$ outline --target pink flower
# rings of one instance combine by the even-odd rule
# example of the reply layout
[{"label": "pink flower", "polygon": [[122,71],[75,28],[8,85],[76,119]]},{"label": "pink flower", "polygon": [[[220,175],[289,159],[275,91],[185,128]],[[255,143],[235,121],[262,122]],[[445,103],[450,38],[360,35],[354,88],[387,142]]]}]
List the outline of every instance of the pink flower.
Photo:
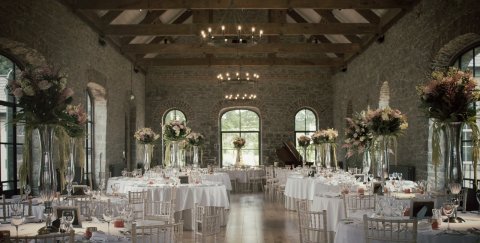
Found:
[{"label": "pink flower", "polygon": [[45,90],[49,89],[52,85],[49,81],[45,80],[43,80],[39,82],[38,85],[39,89],[41,90]]},{"label": "pink flower", "polygon": [[17,88],[13,91],[13,95],[18,99],[22,97],[23,95],[23,90],[21,88]]}]

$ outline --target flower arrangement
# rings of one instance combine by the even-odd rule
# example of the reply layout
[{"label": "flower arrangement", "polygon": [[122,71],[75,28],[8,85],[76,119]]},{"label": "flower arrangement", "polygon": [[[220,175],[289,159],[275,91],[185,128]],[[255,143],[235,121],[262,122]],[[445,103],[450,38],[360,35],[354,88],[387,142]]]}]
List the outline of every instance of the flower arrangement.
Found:
[{"label": "flower arrangement", "polygon": [[188,142],[191,146],[200,146],[204,144],[205,139],[203,135],[199,133],[193,132],[192,132],[186,137]]},{"label": "flower arrangement", "polygon": [[11,94],[13,94],[18,101],[20,109],[16,115],[16,122],[22,121],[33,128],[41,124],[62,124],[65,120],[65,110],[67,105],[71,103],[73,94],[73,90],[67,87],[67,76],[51,66],[44,66],[40,67],[28,67],[20,74],[17,80],[13,80],[8,83],[7,88]]},{"label": "flower arrangement", "polygon": [[134,136],[137,141],[142,144],[153,144],[160,136],[160,135],[155,133],[151,128],[141,128],[135,132]]},{"label": "flower arrangement", "polygon": [[376,110],[367,110],[367,117],[368,125],[371,129],[374,135],[381,136],[397,136],[401,134],[404,130],[408,128],[407,118],[400,111],[396,109],[386,108],[382,109],[380,108]]},{"label": "flower arrangement", "polygon": [[234,148],[236,149],[240,149],[245,146],[246,142],[246,140],[244,138],[240,137],[235,137],[233,141]]},{"label": "flower arrangement", "polygon": [[334,143],[336,139],[338,136],[338,131],[332,128],[328,128],[330,129],[320,130],[315,132],[311,137],[311,139],[315,145],[321,144],[324,143]]},{"label": "flower arrangement", "polygon": [[432,73],[430,81],[423,85],[420,85],[416,87],[418,95],[420,96],[421,106],[429,118],[433,118],[443,122],[465,122],[473,118],[474,120],[476,113],[473,104],[480,99],[480,91],[476,88],[477,83],[473,77],[471,71],[462,71],[455,67],[451,67],[445,71],[435,71]]},{"label": "flower arrangement", "polygon": [[297,140],[299,145],[300,146],[304,148],[308,147],[310,145],[311,139],[311,138],[305,135],[301,135]]},{"label": "flower arrangement", "polygon": [[66,123],[64,124],[64,128],[67,133],[70,137],[76,137],[74,138],[80,137],[84,135],[85,125],[87,121],[87,115],[85,111],[82,106],[83,105],[67,105],[66,110],[63,112],[66,113],[65,119],[66,117]]},{"label": "flower arrangement", "polygon": [[185,137],[191,132],[190,128],[186,126],[185,121],[181,121],[175,120],[169,122],[163,126],[163,138],[169,141],[177,141],[185,139]]},{"label": "flower arrangement", "polygon": [[369,122],[366,115],[366,111],[363,111],[357,114],[356,114],[351,118],[346,118],[347,126],[345,132],[345,138],[344,143],[342,147],[347,149],[347,155],[346,153],[347,158],[352,156],[356,151],[360,154],[364,152],[367,147],[370,146],[373,139],[373,134],[370,127],[368,126]]}]

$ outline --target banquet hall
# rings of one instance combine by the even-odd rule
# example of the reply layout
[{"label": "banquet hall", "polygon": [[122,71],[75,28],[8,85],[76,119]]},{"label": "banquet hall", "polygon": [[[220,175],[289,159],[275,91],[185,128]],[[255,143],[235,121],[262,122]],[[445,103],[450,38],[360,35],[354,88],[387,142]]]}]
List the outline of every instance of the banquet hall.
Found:
[{"label": "banquet hall", "polygon": [[480,2],[475,0],[262,0],[1,0],[0,9],[0,242],[286,242],[327,242],[331,243],[370,242],[480,242],[480,196],[477,165],[480,160],[480,118],[477,113],[480,96]]}]

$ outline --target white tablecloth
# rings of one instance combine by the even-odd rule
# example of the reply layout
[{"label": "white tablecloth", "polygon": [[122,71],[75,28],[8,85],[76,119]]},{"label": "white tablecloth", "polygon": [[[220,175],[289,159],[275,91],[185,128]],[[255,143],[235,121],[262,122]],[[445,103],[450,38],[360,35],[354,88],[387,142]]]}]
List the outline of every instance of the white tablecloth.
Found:
[{"label": "white tablecloth", "polygon": [[231,191],[232,189],[230,178],[230,177],[227,173],[221,172],[217,172],[213,174],[206,174],[202,175],[202,180],[205,180],[215,182],[219,182],[223,183],[228,191]]},{"label": "white tablecloth", "polygon": [[247,183],[248,181],[247,171],[248,171],[254,175],[256,177],[260,177],[265,176],[265,171],[262,169],[235,169],[233,170],[225,170],[225,171],[229,176],[231,180],[236,180],[240,183]]},{"label": "white tablecloth", "polygon": [[[420,222],[418,230],[417,239],[417,243],[476,243],[480,242],[480,235],[480,231],[477,231],[479,234],[466,233],[465,231],[470,228],[474,227],[478,228],[480,225],[480,218],[478,214],[460,214],[459,216],[465,219],[466,223],[450,223],[450,228],[461,231],[465,234],[453,235],[455,234],[442,234],[441,232],[447,228],[447,223],[442,223],[439,230],[432,230],[430,224],[425,222]],[[335,243],[349,243],[353,242],[360,243],[365,243],[364,227],[363,220],[355,220],[353,223],[349,222],[339,222],[337,226],[337,231],[335,235]]]},{"label": "white tablecloth", "polygon": [[344,203],[342,198],[338,197],[326,197],[314,196],[311,208],[312,211],[318,211],[327,210],[327,231],[331,231],[336,232],[337,230],[337,224],[340,220],[345,218],[345,208]]}]

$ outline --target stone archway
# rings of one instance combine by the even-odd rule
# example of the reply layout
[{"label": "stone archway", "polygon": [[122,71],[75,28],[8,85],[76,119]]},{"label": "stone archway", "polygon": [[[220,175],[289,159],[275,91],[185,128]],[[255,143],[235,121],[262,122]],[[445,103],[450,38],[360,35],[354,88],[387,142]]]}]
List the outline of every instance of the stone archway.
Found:
[{"label": "stone archway", "polygon": [[40,66],[48,64],[45,57],[36,50],[27,46],[26,44],[9,39],[0,37],[0,51],[4,53],[15,61],[21,66],[30,66],[28,65],[36,66]]}]

